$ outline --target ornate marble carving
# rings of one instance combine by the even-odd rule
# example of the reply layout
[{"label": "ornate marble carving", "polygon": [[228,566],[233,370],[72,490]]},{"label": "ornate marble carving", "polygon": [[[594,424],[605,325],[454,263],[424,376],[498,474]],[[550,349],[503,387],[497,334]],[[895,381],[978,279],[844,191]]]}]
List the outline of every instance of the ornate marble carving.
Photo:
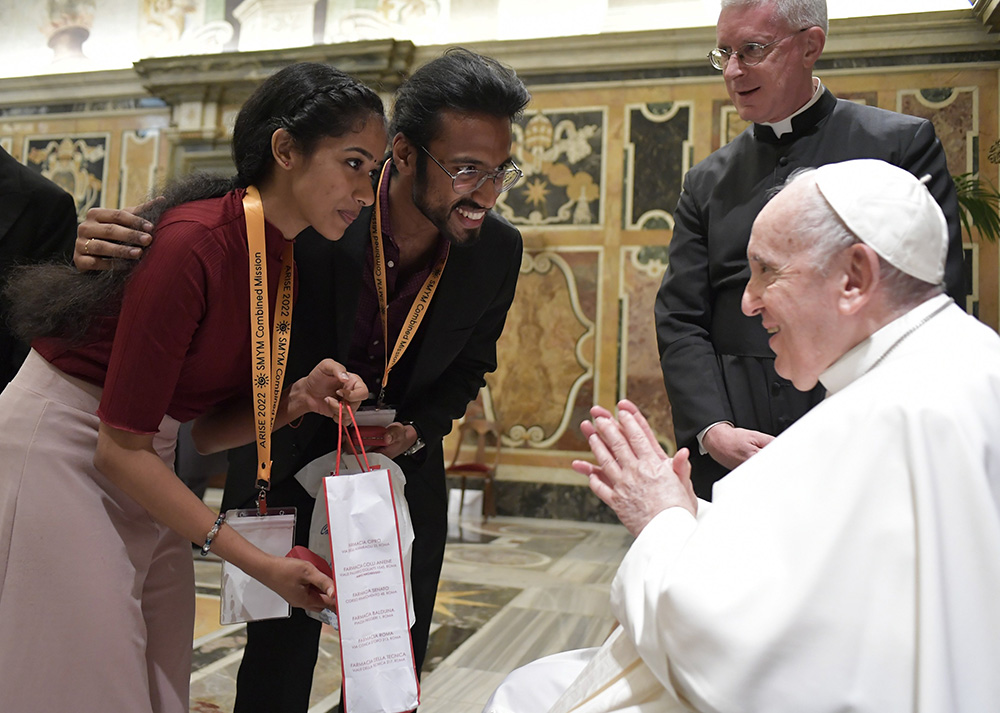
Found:
[{"label": "ornate marble carving", "polygon": [[498,198],[496,209],[513,224],[527,226],[600,226],[604,223],[602,192],[605,109],[528,112],[513,128],[513,156],[525,175],[519,184]]},{"label": "ornate marble carving", "polygon": [[448,14],[437,0],[378,0],[374,3],[355,0],[351,2],[328,3],[324,41],[331,43],[369,39],[402,38],[425,41],[439,34],[442,28],[448,26]]},{"label": "ornate marble carving", "polygon": [[270,49],[307,46],[314,44],[314,17],[317,0],[245,0],[233,10],[233,15],[240,23],[239,51]]},{"label": "ornate marble carving", "polygon": [[28,138],[24,145],[24,164],[37,168],[43,175],[62,187],[74,197],[80,222],[84,219],[89,208],[101,204],[107,176],[107,154],[109,134],[89,134],[59,138]]},{"label": "ornate marble carving", "polygon": [[186,19],[188,15],[195,12],[198,8],[198,0],[143,0],[140,9],[140,26],[139,33],[144,45],[154,49],[158,46],[165,46],[178,42],[184,32]]},{"label": "ornate marble carving", "polygon": [[626,106],[624,199],[625,203],[624,229],[673,229],[673,211],[680,194],[683,177],[691,164],[693,128],[691,119],[693,107],[692,102],[668,102],[631,105]]},{"label": "ornate marble carving", "polygon": [[491,411],[502,429],[504,446],[527,446],[533,448],[586,448],[585,441],[576,433],[575,420],[585,417],[592,400],[596,338],[596,289],[600,249],[524,252],[515,301],[508,315],[504,332],[498,344],[498,370],[487,377]]}]

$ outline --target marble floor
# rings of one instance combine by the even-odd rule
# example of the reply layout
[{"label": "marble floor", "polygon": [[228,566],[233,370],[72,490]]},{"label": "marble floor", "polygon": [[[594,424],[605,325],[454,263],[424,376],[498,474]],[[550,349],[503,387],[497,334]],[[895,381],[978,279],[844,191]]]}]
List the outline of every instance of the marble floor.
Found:
[{"label": "marble floor", "polygon": [[[428,654],[421,682],[421,713],[479,713],[492,691],[510,670],[549,653],[598,644],[610,633],[614,623],[608,608],[608,586],[632,538],[622,526],[557,520],[499,517],[484,522],[467,507],[464,517],[453,517],[436,604]],[[218,625],[220,562],[195,557],[198,615],[195,632],[190,711],[197,713],[232,710],[236,677],[245,641],[244,625],[222,626]],[[324,625],[310,704],[310,713],[328,713],[339,701],[340,659],[337,632]],[[211,503],[216,496],[211,490],[205,500]]]}]

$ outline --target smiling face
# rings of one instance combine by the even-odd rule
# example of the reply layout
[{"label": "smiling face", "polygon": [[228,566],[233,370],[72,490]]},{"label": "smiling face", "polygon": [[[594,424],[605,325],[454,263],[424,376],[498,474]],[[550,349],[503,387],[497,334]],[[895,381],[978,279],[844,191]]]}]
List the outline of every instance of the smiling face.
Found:
[{"label": "smiling face", "polygon": [[[717,47],[734,52],[723,71],[727,91],[741,119],[759,123],[774,122],[787,118],[809,101],[813,93],[812,68],[822,49],[824,33],[818,26],[799,33],[800,27],[791,27],[776,18],[772,4],[766,3],[761,5],[729,7],[721,11],[717,25]],[[763,60],[755,66],[747,66],[735,56],[735,52],[748,43],[766,44],[779,40],[773,45]]]},{"label": "smiling face", "polygon": [[[447,240],[456,245],[472,244],[477,240],[487,212],[495,205],[498,195],[493,181],[488,180],[472,193],[459,194],[454,191],[452,178],[421,151],[417,159],[418,172],[413,181],[412,196],[414,204]],[[452,175],[465,168],[492,171],[505,167],[510,160],[511,124],[509,118],[445,111],[439,116],[436,137],[425,147]]]},{"label": "smiling face", "polygon": [[846,351],[838,306],[843,273],[843,256],[834,257],[825,273],[813,265],[808,236],[802,236],[795,219],[796,195],[803,187],[793,184],[781,192],[760,214],[754,224],[747,252],[751,275],[742,300],[742,311],[748,316],[760,316],[764,327],[771,336],[767,344],[776,354],[775,371],[805,392],[815,386],[821,373]]},{"label": "smiling face", "polygon": [[382,121],[373,117],[367,120],[361,129],[335,137],[324,137],[316,143],[311,154],[305,156],[295,150],[290,178],[291,200],[300,218],[300,229],[311,226],[328,240],[338,240],[364,206],[372,204],[374,197],[372,178],[386,149],[386,132]]}]

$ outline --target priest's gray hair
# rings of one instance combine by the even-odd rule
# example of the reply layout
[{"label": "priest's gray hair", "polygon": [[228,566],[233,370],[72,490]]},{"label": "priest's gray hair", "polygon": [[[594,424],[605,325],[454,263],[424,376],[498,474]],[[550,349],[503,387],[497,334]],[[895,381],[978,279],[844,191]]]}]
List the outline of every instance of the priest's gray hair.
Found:
[{"label": "priest's gray hair", "polygon": [[[815,168],[805,168],[794,171],[776,193],[795,183],[804,183],[801,199],[796,203],[794,221],[796,230],[808,243],[810,263],[823,275],[828,275],[834,258],[847,248],[863,242],[854,234],[834,211],[815,185]],[[943,291],[943,286],[928,283],[900,270],[879,256],[879,268],[880,282],[889,304],[896,308],[910,308]]]},{"label": "priest's gray hair", "polygon": [[827,4],[826,0],[722,0],[721,5],[722,10],[733,7],[755,7],[765,5],[773,5],[775,16],[785,23],[793,30],[816,26],[821,28],[827,35],[829,31]]}]

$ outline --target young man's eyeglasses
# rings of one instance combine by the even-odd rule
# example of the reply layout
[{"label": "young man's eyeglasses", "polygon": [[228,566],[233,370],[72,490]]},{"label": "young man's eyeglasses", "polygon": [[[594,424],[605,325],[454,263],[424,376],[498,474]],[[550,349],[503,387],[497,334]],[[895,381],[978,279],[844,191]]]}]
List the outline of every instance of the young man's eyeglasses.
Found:
[{"label": "young man's eyeglasses", "polygon": [[746,66],[754,66],[760,64],[767,56],[773,46],[810,28],[806,27],[795,32],[765,44],[750,42],[735,50],[723,49],[718,47],[710,51],[707,56],[714,68],[721,71],[725,69],[732,56],[736,56],[739,62]]},{"label": "young man's eyeglasses", "polygon": [[513,187],[524,174],[511,160],[509,168],[492,171],[486,171],[468,168],[464,168],[453,174],[438,161],[425,147],[421,147],[424,152],[447,174],[451,177],[454,191],[459,195],[471,193],[479,188],[488,180],[492,180],[494,188],[497,193],[502,193]]}]

